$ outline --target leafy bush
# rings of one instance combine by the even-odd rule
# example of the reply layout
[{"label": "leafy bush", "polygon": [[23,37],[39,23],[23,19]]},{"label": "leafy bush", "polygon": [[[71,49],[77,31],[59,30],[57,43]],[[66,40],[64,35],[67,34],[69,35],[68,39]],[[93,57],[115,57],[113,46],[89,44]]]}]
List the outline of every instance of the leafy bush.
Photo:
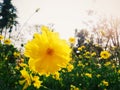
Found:
[{"label": "leafy bush", "polygon": [[[45,74],[40,73],[36,70],[34,66],[30,68],[29,64],[33,65],[33,63],[37,63],[34,65],[38,65],[37,68],[39,68],[39,65],[43,65],[33,61],[29,63],[30,59],[34,60],[32,59],[35,57],[27,57],[23,55],[12,44],[8,43],[6,44],[5,42],[1,41],[0,46],[0,84],[0,89],[3,90],[9,90],[7,89],[14,90],[37,90],[35,89],[42,90],[113,90],[120,89],[120,65],[114,60],[116,49],[112,49],[104,50],[104,48],[100,46],[90,42],[74,47],[73,43],[72,41],[71,50],[72,48],[71,56],[71,60],[67,65],[56,72],[54,73],[47,73],[48,68],[44,67],[46,71]],[[49,31],[45,31],[43,35],[45,35],[45,38],[48,33],[50,33],[51,37],[55,33]],[[33,38],[38,38],[38,37],[43,34],[35,34],[37,35]],[[39,55],[35,52],[31,52],[35,54],[29,54],[32,56],[37,55]],[[35,48],[33,49],[31,50],[37,50],[38,48],[35,43]],[[30,44],[30,42],[28,42],[31,48],[32,47],[33,48],[33,44]],[[47,60],[52,60],[55,58],[49,59],[47,57]],[[44,27],[45,29],[43,30],[47,30],[49,28]],[[46,55],[50,54],[54,54],[50,52]],[[50,62],[46,62],[50,64],[52,63]],[[65,58],[64,56],[61,58]],[[38,41],[38,40],[39,39],[35,40]],[[48,50],[51,51],[51,50],[52,49]],[[39,58],[38,56],[36,57]]]}]

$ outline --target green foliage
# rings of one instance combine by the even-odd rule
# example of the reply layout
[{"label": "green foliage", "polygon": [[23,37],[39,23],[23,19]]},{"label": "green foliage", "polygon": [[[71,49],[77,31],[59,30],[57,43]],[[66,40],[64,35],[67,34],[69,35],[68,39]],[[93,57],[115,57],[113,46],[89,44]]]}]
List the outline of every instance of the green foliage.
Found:
[{"label": "green foliage", "polygon": [[[19,56],[16,57],[14,53],[15,52],[20,52],[12,45],[8,45],[2,44],[0,43],[0,84],[0,89],[3,90],[9,90],[7,89],[14,90],[22,90],[26,82],[22,85],[18,82],[21,80],[23,80],[26,78],[21,78],[21,70],[25,69],[30,77],[33,76],[39,76],[40,79],[39,80],[43,82],[38,90],[113,90],[120,89],[120,65],[115,63],[112,56],[107,59],[102,59],[100,55],[98,54],[101,54],[94,51],[98,51],[94,49],[96,48],[90,50],[89,47],[81,45],[82,49],[75,48],[77,49],[75,50],[80,52],[75,53],[75,51],[73,51],[72,60],[70,63],[72,66],[73,64],[73,68],[70,68],[70,71],[67,67],[62,69],[55,75],[50,75],[46,76],[44,75],[40,75],[36,73],[31,71],[27,65],[28,65],[28,58],[24,57],[24,61],[19,61],[18,63],[18,60],[21,60],[21,57]],[[31,84],[24,90],[33,90],[38,89],[32,84],[34,83],[32,80]],[[19,67],[16,69],[17,65]],[[101,46],[96,46],[99,47]]]},{"label": "green foliage", "polygon": [[[78,55],[74,54],[73,56],[73,60],[72,64],[74,65],[74,69],[70,72],[68,72],[66,68],[63,68],[60,72],[59,70],[60,76],[60,80],[56,80],[50,76],[42,79],[43,81],[43,85],[47,87],[48,88],[44,90],[71,90],[71,85],[73,85],[81,90],[113,90],[120,89],[120,66],[115,64],[111,59],[109,62],[109,59],[100,59],[97,55],[97,58],[95,54],[95,56],[91,56],[92,54],[89,55],[89,57],[86,57],[85,51],[81,51],[79,55],[82,55],[79,57]],[[108,85],[103,83],[104,79],[108,84]],[[78,89],[73,89],[76,90]]]},{"label": "green foliage", "polygon": [[0,90],[6,90],[10,89],[11,90],[15,90],[16,88],[16,83],[18,79],[18,75],[15,73],[17,73],[15,68],[16,64],[16,61],[18,57],[16,57],[14,56],[14,52],[18,52],[18,51],[13,45],[9,45],[1,44],[0,42],[0,79],[1,77],[0,81],[1,85],[0,83]]}]

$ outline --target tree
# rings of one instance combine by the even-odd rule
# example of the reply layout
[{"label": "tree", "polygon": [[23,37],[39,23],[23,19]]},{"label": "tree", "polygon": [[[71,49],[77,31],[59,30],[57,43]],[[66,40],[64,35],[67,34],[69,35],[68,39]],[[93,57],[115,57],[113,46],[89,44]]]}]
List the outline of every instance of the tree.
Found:
[{"label": "tree", "polygon": [[3,0],[2,4],[0,1],[0,34],[4,34],[2,33],[5,32],[5,37],[7,33],[7,32],[11,33],[14,26],[17,26],[15,25],[19,23],[16,21],[17,16],[16,13],[16,8],[12,5],[11,1],[13,0]]}]

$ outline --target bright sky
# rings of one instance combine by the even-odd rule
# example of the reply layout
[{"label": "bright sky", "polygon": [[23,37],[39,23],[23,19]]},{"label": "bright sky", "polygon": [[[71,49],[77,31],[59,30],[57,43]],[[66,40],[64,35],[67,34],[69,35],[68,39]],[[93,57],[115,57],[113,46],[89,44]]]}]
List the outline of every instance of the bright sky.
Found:
[{"label": "bright sky", "polygon": [[120,10],[120,0],[13,0],[14,4],[16,7],[18,11],[19,21],[22,24],[34,13],[37,8],[40,8],[40,11],[32,16],[28,22],[26,23],[29,24],[42,24],[46,25],[50,24],[54,24],[55,31],[57,31],[59,32],[61,37],[65,38],[69,38],[69,37],[74,35],[74,30],[77,28],[82,28],[86,27],[80,22],[86,20],[91,17],[86,17],[84,12],[91,9],[104,14],[105,15],[115,16],[119,17],[120,15],[119,8]]}]

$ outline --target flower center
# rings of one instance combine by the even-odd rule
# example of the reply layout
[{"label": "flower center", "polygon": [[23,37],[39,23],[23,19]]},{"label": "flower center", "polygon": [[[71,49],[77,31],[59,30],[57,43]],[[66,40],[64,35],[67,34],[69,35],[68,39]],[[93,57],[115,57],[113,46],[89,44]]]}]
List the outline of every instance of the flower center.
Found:
[{"label": "flower center", "polygon": [[47,49],[47,54],[49,55],[53,55],[54,50],[50,48]]},{"label": "flower center", "polygon": [[102,54],[106,57],[108,55],[106,54]]}]

